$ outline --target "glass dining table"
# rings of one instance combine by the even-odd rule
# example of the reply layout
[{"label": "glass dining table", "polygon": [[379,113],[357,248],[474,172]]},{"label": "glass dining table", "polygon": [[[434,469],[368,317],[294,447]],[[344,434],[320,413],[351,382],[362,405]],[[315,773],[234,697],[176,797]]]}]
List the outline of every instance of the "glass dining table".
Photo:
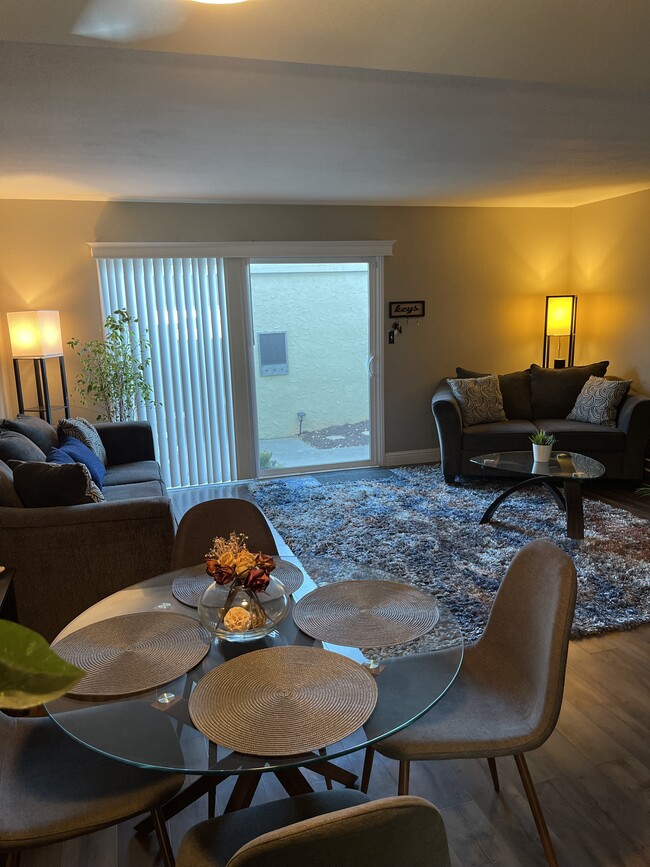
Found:
[{"label": "glass dining table", "polygon": [[[278,626],[277,632],[265,639],[240,644],[214,639],[202,661],[186,674],[147,692],[103,699],[66,695],[46,705],[46,711],[58,726],[77,741],[102,755],[140,767],[200,776],[190,794],[180,793],[186,804],[221,780],[235,774],[238,778],[226,810],[248,806],[262,773],[274,772],[290,796],[313,790],[298,768],[309,768],[346,786],[355,786],[356,776],[334,764],[335,759],[371,745],[404,728],[431,709],[453,684],[463,660],[463,638],[456,618],[444,604],[438,603],[440,617],[428,634],[403,646],[362,649],[316,641],[298,629],[290,612]],[[209,739],[193,724],[188,705],[194,688],[211,671],[243,653],[273,645],[288,645],[325,648],[367,666],[377,685],[377,703],[367,723],[345,739],[300,755],[260,756],[239,753]],[[172,593],[172,581],[184,570],[177,570],[149,579],[105,598],[77,617],[57,637],[56,642],[88,625],[119,616],[144,612],[170,612],[198,619],[198,611],[178,601]],[[290,607],[317,587],[297,557],[282,554],[284,560],[302,569],[304,582],[291,599]],[[346,575],[344,564],[339,563],[337,580]],[[372,570],[365,570],[364,577],[374,577]],[[320,571],[327,574],[327,560]]]}]

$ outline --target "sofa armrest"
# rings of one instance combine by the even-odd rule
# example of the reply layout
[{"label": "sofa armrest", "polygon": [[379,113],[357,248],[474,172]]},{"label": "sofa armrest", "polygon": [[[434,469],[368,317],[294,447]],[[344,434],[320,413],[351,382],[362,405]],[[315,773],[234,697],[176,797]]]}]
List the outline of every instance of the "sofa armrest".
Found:
[{"label": "sofa armrest", "polygon": [[460,409],[446,380],[440,382],[432,398],[432,411],[436,424],[441,454],[441,464],[445,481],[452,483],[461,469],[461,456],[463,425]]},{"label": "sofa armrest", "polygon": [[623,474],[623,478],[636,479],[642,479],[644,472],[644,461],[647,444],[650,437],[650,397],[638,393],[630,392],[622,403],[618,411],[617,427],[626,434]]},{"label": "sofa armrest", "polygon": [[138,461],[156,460],[152,430],[148,421],[130,421],[128,422],[113,422],[99,423],[95,425],[107,452],[107,466],[132,463]]},{"label": "sofa armrest", "polygon": [[19,622],[37,631],[50,640],[71,620],[87,608],[116,591],[169,570],[175,529],[175,523],[170,500],[164,497],[39,509],[0,507],[0,550],[6,565],[14,568],[14,588]]}]

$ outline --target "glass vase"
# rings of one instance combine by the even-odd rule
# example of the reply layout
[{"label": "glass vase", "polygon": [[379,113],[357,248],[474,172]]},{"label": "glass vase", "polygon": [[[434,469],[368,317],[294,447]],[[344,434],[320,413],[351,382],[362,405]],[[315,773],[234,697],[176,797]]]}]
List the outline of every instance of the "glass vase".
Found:
[{"label": "glass vase", "polygon": [[289,606],[289,598],[282,583],[271,575],[266,590],[257,592],[245,587],[241,578],[236,578],[229,584],[221,585],[214,581],[203,593],[198,606],[198,611],[201,622],[213,635],[220,639],[235,642],[243,642],[259,639],[271,633],[286,616]]}]

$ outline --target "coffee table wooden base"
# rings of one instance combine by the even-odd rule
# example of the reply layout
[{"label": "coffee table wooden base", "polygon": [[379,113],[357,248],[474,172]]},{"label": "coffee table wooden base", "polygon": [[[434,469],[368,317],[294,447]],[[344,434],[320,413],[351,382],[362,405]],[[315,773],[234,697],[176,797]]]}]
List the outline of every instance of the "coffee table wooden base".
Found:
[{"label": "coffee table wooden base", "polygon": [[[523,480],[512,486],[498,496],[488,508],[480,519],[480,523],[484,524],[489,522],[500,505],[515,492],[530,485],[539,485],[545,488],[553,497],[559,509],[566,512],[567,522],[567,536],[572,539],[584,539],[584,520],[582,496],[582,491],[580,481],[573,479],[566,479],[555,481],[547,477],[534,476]],[[559,484],[562,484],[563,492],[559,490]]]}]

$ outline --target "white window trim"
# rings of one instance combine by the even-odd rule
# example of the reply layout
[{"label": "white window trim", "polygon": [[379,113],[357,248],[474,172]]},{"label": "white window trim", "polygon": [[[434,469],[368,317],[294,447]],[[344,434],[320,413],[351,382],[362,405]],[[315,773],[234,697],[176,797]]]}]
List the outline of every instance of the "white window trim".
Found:
[{"label": "white window trim", "polygon": [[89,242],[92,258],[166,258],[201,257],[263,259],[276,258],[287,262],[300,261],[311,258],[318,262],[321,256],[331,259],[340,257],[352,260],[357,256],[366,259],[377,256],[393,255],[394,240],[361,241],[291,241],[183,242]]}]

